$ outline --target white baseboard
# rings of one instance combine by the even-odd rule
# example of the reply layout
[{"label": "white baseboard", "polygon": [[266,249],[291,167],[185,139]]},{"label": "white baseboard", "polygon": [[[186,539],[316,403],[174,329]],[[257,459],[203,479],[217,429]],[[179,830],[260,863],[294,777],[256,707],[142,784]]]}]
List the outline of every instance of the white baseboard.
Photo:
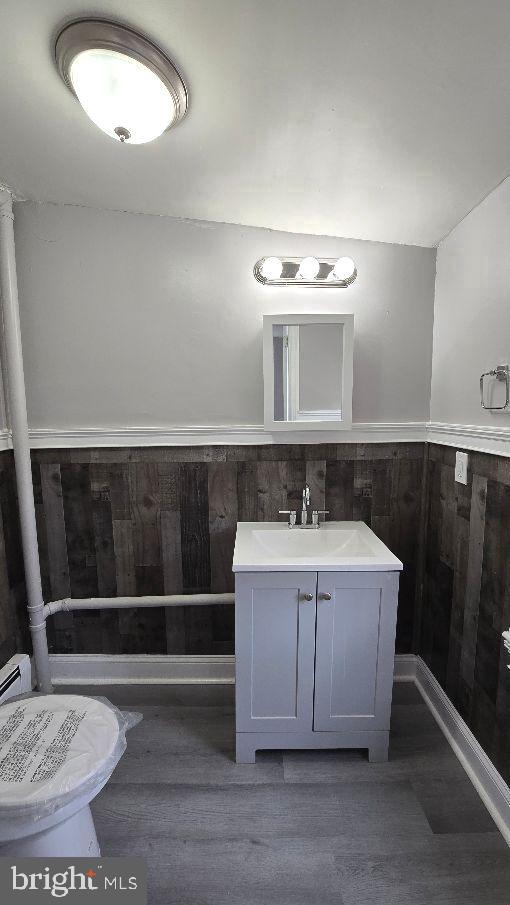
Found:
[{"label": "white baseboard", "polygon": [[421,658],[416,656],[416,685],[424,700],[486,807],[493,818],[508,845],[510,846],[510,789],[453,705],[435,677]]},{"label": "white baseboard", "polygon": [[50,664],[52,681],[55,685],[70,684],[76,685],[139,684],[230,684],[234,683],[235,661],[234,656],[135,655],[65,654],[63,655],[50,655]]},{"label": "white baseboard", "polygon": [[[52,654],[49,658],[53,685],[70,684],[142,684],[146,683],[161,684],[200,684],[204,683],[233,684],[235,680],[235,656],[159,655]],[[416,659],[414,655],[397,655],[395,659],[395,681],[414,681],[416,673]]]},{"label": "white baseboard", "polygon": [[416,677],[416,655],[412,654],[395,655],[394,670],[394,678],[395,682],[405,682],[407,681],[414,682]]},{"label": "white baseboard", "polygon": [[[55,685],[162,684],[235,684],[235,656],[135,655],[83,655],[50,655],[52,679]],[[414,682],[435,719],[506,841],[510,846],[510,790],[423,660],[417,655],[396,655],[394,675],[397,682]]]}]

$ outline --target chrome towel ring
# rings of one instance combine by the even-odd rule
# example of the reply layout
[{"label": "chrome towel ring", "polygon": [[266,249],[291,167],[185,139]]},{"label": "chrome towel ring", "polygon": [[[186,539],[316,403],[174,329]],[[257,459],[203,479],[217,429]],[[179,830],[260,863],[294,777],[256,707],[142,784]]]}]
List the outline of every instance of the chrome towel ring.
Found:
[{"label": "chrome towel ring", "polygon": [[[500,411],[508,409],[510,401],[510,367],[507,363],[506,365],[499,365],[494,369],[482,374],[480,378],[480,399],[482,408],[491,411]],[[503,405],[494,406],[485,403],[484,386],[484,378],[492,377],[501,382],[505,382],[505,401]]]}]

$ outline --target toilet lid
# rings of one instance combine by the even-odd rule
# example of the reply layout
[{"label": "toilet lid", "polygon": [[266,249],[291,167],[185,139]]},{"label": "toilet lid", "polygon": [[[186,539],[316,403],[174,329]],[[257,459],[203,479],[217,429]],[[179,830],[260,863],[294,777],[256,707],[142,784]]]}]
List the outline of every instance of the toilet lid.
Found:
[{"label": "toilet lid", "polygon": [[25,807],[51,801],[58,797],[67,795],[101,771],[109,757],[113,754],[119,734],[119,725],[115,712],[99,701],[80,695],[37,695],[0,706],[0,808]]}]

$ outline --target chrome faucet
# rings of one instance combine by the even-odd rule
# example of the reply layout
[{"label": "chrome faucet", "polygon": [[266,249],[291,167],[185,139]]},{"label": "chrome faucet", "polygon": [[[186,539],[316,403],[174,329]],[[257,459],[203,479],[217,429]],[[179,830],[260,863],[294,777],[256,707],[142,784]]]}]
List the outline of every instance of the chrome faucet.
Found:
[{"label": "chrome faucet", "polygon": [[297,510],[280,510],[279,514],[289,515],[288,528],[303,528],[316,529],[320,528],[320,515],[326,516],[330,512],[327,510],[313,510],[311,514],[311,522],[308,521],[310,502],[310,488],[308,482],[303,489],[302,494],[301,522],[297,523]]},{"label": "chrome faucet", "polygon": [[302,526],[306,525],[308,521],[308,508],[310,504],[310,488],[308,483],[306,483],[302,491],[302,499],[301,522]]}]

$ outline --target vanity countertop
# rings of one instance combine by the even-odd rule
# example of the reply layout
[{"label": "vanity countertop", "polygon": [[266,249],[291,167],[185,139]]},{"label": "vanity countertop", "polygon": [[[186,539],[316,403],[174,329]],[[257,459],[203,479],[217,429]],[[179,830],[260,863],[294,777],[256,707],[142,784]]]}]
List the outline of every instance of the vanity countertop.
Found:
[{"label": "vanity countertop", "polygon": [[363,521],[331,521],[323,523],[319,529],[294,527],[290,529],[286,523],[274,522],[238,522],[233,562],[233,572],[292,571],[401,571],[404,565],[385,545]]}]

